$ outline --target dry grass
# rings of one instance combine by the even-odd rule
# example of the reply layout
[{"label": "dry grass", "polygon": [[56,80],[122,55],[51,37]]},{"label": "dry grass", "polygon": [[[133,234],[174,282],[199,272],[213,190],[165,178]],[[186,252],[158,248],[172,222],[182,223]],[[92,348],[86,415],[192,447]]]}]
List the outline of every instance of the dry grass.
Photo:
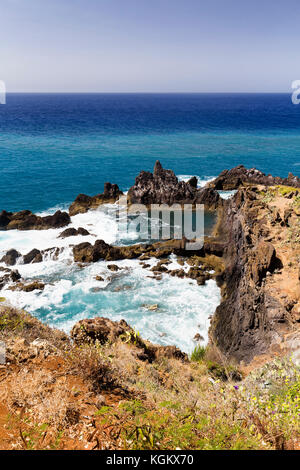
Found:
[{"label": "dry grass", "polygon": [[[91,344],[80,347],[66,344],[55,336],[53,341],[60,346],[59,353],[51,353],[45,360],[40,355],[15,362],[6,368],[6,375],[0,377],[0,400],[9,412],[10,434],[14,436],[7,445],[13,448],[47,449],[51,448],[72,449],[177,449],[262,449],[297,448],[299,444],[299,407],[300,386],[299,371],[290,360],[274,361],[251,373],[247,378],[237,382],[238,372],[235,366],[231,364],[213,347],[192,361],[183,362],[177,359],[164,357],[151,361],[139,359],[141,350],[137,344],[119,340],[112,344]],[[24,334],[26,341],[36,335],[28,336],[28,326],[24,326],[15,312],[11,312],[2,331],[2,337],[16,340]],[[98,405],[100,393],[105,405]],[[27,317],[20,316],[25,322],[29,321]],[[39,326],[34,320],[34,329]],[[1,429],[0,425],[0,449],[1,445]]]}]

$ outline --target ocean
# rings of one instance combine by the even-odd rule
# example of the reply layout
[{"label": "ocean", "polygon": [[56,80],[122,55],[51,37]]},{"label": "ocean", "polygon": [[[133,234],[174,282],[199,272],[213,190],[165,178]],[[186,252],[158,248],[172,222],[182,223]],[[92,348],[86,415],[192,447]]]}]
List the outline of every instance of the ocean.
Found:
[{"label": "ocean", "polygon": [[[53,213],[57,208],[66,209],[79,193],[94,195],[102,191],[105,182],[117,183],[123,191],[127,191],[141,170],[152,170],[155,162],[158,158],[165,168],[172,168],[180,179],[186,179],[196,174],[200,187],[225,169],[241,164],[280,176],[287,176],[288,171],[300,176],[300,106],[292,105],[290,95],[284,94],[7,94],[7,105],[0,105],[0,208],[12,211],[27,209],[44,214]],[[93,234],[89,237],[73,237],[63,240],[57,238],[60,231],[0,232],[0,255],[12,247],[24,254],[33,248],[48,248],[59,245],[64,248],[58,260],[48,259],[39,264],[27,265],[18,264],[17,268],[25,279],[39,278],[47,283],[43,292],[13,292],[6,289],[0,293],[13,304],[26,309],[44,321],[68,331],[78,319],[99,315],[117,319],[124,318],[139,331],[142,336],[160,344],[175,344],[189,353],[195,345],[192,338],[199,332],[207,342],[209,320],[220,300],[220,292],[213,280],[200,287],[189,279],[178,279],[164,275],[161,281],[150,279],[148,271],[141,268],[138,261],[123,261],[118,263],[123,269],[113,276],[103,261],[82,269],[72,263],[71,244],[102,238],[109,243],[116,242],[118,229],[113,216],[113,207],[107,206],[96,211],[72,217],[72,226],[85,226]],[[144,306],[158,304],[158,311],[150,311]],[[104,277],[103,283],[94,279],[96,274]],[[136,241],[133,235],[123,242],[132,243]]]}]

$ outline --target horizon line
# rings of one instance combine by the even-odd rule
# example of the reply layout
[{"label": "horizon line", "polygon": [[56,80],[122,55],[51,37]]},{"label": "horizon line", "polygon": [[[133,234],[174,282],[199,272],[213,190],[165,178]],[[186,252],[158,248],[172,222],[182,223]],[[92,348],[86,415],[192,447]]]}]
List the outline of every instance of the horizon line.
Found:
[{"label": "horizon line", "polygon": [[288,95],[292,94],[292,89],[291,92],[285,91],[6,91],[6,95],[13,94],[284,94]]}]

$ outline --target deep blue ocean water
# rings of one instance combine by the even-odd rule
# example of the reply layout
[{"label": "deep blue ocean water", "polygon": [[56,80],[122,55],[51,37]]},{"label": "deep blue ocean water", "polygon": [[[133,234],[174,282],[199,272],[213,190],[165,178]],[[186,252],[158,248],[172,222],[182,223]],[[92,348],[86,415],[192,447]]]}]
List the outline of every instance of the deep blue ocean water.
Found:
[{"label": "deep blue ocean water", "polygon": [[292,105],[290,95],[284,94],[8,94],[7,104],[0,107],[0,209],[15,210],[27,209],[39,211],[70,202],[80,193],[94,194],[102,192],[104,181],[117,182],[123,191],[129,188],[140,170],[152,170],[155,160],[160,159],[164,167],[173,169],[179,175],[196,175],[204,179],[215,176],[221,171],[241,163],[248,167],[256,166],[260,170],[284,177],[290,171],[299,176],[300,172],[300,106]]},{"label": "deep blue ocean water", "polygon": [[[173,169],[182,180],[196,174],[201,185],[225,169],[241,164],[284,177],[290,171],[299,176],[300,168],[300,107],[292,105],[290,95],[166,94],[54,94],[32,95],[12,94],[7,96],[7,104],[0,107],[0,208],[13,211],[24,209],[47,213],[58,208],[64,208],[80,193],[95,194],[102,192],[105,181],[116,183],[125,191],[130,187],[140,170],[152,170],[156,160],[160,159],[164,167]],[[42,250],[53,247],[60,247],[61,251],[58,258],[45,255],[43,262],[25,265],[20,261],[16,267],[24,280],[39,279],[45,283],[44,291],[11,291],[7,285],[0,293],[11,304],[27,310],[45,322],[68,331],[76,321],[86,317],[103,316],[116,320],[124,318],[146,338],[161,344],[174,344],[189,353],[195,347],[194,336],[199,333],[207,342],[210,319],[220,301],[220,290],[212,279],[201,286],[189,278],[181,279],[164,274],[161,280],[154,280],[150,268],[144,270],[136,259],[116,262],[122,270],[112,274],[104,260],[82,267],[73,262],[72,245],[87,241],[93,243],[98,239],[103,239],[108,243],[117,243],[120,238],[127,243],[135,243],[139,234],[122,231],[122,224],[117,224],[113,214],[116,208],[109,206],[72,217],[73,228],[84,227],[91,233],[88,237],[76,236],[64,239],[58,237],[62,229],[41,231],[0,231],[0,261],[6,250],[14,248],[24,255],[34,248]],[[169,269],[182,269],[177,259],[172,257]],[[149,306],[156,304],[158,310],[149,310]],[[158,260],[153,259],[148,262],[154,266]],[[103,281],[95,279],[100,275]],[[185,263],[184,270],[190,267]]]}]

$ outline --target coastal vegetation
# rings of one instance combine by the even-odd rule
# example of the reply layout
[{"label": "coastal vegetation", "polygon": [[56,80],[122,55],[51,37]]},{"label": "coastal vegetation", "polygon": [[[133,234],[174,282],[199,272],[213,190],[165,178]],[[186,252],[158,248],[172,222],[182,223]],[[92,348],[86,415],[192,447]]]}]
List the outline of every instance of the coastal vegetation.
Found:
[{"label": "coastal vegetation", "polygon": [[[1,419],[0,448],[23,449],[199,449],[293,449],[299,447],[299,424],[300,371],[289,357],[278,358],[270,361],[248,373],[215,353],[214,348],[196,349],[189,360],[163,355],[151,361],[139,358],[140,347],[132,335],[132,342],[122,335],[118,338],[104,343],[87,341],[77,345],[58,331],[51,330],[26,313],[1,306],[1,340],[7,344],[7,366],[1,369],[0,393],[1,397]],[[227,370],[234,370],[235,374],[226,374]],[[39,339],[34,339],[38,333]]]},{"label": "coastal vegetation", "polygon": [[[101,260],[109,262],[134,258],[159,281],[164,275],[186,278],[200,286],[214,279],[221,289],[221,302],[211,319],[208,345],[204,347],[200,333],[194,337],[195,347],[189,356],[176,347],[153,344],[144,338],[124,320],[116,321],[101,317],[80,320],[73,327],[69,335],[45,325],[26,312],[12,307],[4,298],[0,305],[0,338],[2,363],[0,367],[0,449],[153,449],[157,450],[174,449],[225,450],[248,449],[300,449],[300,429],[299,408],[300,386],[299,351],[300,287],[299,178],[292,176],[282,180],[240,166],[224,172],[198,194],[194,182],[180,184],[171,170],[165,170],[157,162],[154,174],[142,172],[130,192],[131,199],[149,203],[148,196],[164,201],[168,196],[168,184],[172,187],[171,202],[179,198],[198,197],[218,213],[218,220],[213,233],[197,253],[186,251],[184,239],[126,246],[114,246],[99,240],[72,245],[73,260],[82,269]],[[25,284],[17,271],[10,269],[22,255],[11,249],[3,258],[1,286],[31,292],[40,283],[35,279]],[[10,224],[44,230],[49,220],[26,213],[2,214],[2,224],[9,230]],[[87,199],[81,196],[72,210],[87,211],[103,198]],[[33,250],[22,259],[29,263],[42,263],[45,251]],[[238,190],[231,200],[221,200],[217,191],[224,188]],[[49,221],[56,226],[67,221],[67,215],[59,215]],[[158,313],[159,304],[142,304],[146,310]],[[171,268],[170,257],[178,259],[179,269]],[[109,264],[110,274],[120,269],[116,264]],[[147,262],[151,257],[157,263],[151,268]]]}]

